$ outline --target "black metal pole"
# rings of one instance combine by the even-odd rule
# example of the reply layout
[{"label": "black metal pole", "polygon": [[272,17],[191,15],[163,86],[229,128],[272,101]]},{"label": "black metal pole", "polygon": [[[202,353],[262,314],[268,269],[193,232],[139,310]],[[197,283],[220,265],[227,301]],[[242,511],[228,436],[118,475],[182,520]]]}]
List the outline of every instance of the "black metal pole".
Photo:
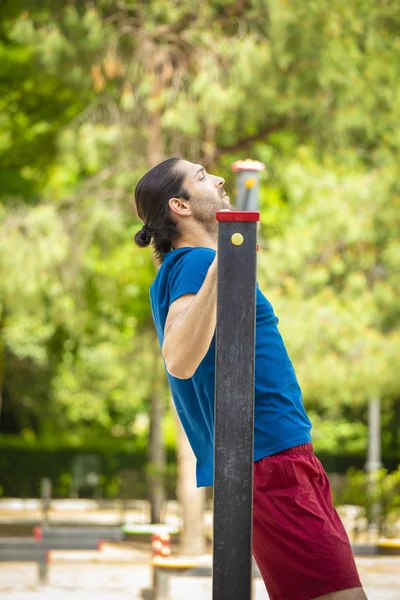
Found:
[{"label": "black metal pole", "polygon": [[252,526],[254,403],[255,334],[256,298],[256,252],[258,212],[219,211],[216,218],[219,222],[216,352],[215,421],[214,435],[215,439],[213,566],[213,600],[250,600],[252,593]]}]

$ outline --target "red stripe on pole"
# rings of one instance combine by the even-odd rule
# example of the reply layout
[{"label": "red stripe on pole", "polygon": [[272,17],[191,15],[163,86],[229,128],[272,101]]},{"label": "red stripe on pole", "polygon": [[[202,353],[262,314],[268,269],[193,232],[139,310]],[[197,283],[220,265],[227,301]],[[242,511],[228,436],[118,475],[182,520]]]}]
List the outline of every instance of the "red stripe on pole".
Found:
[{"label": "red stripe on pole", "polygon": [[256,211],[239,211],[223,210],[216,212],[216,217],[217,221],[222,222],[258,222],[260,219],[260,212]]}]

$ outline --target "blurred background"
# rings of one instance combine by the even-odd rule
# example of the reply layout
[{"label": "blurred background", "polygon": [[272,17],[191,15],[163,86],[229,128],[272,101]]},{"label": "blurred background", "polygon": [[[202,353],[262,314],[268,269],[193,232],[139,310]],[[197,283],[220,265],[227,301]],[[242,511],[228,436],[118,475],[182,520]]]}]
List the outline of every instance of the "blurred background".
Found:
[{"label": "blurred background", "polygon": [[210,506],[211,494],[195,490],[193,458],[175,418],[150,311],[148,289],[157,271],[150,251],[137,249],[132,238],[141,225],[133,209],[135,183],[150,167],[170,156],[183,156],[226,178],[226,189],[234,198],[236,182],[232,162],[250,157],[266,164],[260,182],[259,283],[281,319],[281,330],[303,389],[305,405],[314,425],[314,449],[330,475],[337,507],[357,507],[358,523],[348,527],[356,535],[374,525],[386,536],[400,536],[400,419],[399,336],[400,72],[400,7],[398,1],[299,0],[92,0],[1,0],[0,5],[0,495],[3,500],[37,498],[50,491],[52,499],[91,499],[99,510],[131,510],[130,518],[156,523],[170,520],[189,532],[185,549],[202,550],[205,509]]}]

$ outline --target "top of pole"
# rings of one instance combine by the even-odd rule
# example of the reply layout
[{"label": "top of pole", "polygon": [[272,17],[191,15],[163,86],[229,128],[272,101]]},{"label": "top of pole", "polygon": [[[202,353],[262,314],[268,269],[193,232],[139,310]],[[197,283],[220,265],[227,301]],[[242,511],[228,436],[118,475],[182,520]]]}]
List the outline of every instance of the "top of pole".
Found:
[{"label": "top of pole", "polygon": [[217,221],[222,222],[258,222],[260,219],[260,212],[256,211],[237,211],[226,209],[228,210],[221,210],[216,212],[216,217]]},{"label": "top of pole", "polygon": [[265,166],[262,162],[250,159],[244,160],[239,160],[232,163],[232,171],[260,171],[264,170]]}]

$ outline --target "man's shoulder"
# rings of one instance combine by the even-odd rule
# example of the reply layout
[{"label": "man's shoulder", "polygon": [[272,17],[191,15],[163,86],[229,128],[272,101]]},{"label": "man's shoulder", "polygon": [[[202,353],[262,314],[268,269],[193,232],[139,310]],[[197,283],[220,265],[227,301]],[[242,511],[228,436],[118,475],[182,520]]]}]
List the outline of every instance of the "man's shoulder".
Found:
[{"label": "man's shoulder", "polygon": [[174,250],[168,253],[166,261],[164,261],[168,271],[178,270],[185,266],[189,265],[195,267],[197,263],[200,265],[204,263],[211,264],[215,256],[215,250],[204,247],[185,247]]},{"label": "man's shoulder", "polygon": [[203,247],[184,247],[168,252],[162,264],[150,289],[150,294],[152,295],[180,273],[183,269],[190,272],[202,267],[207,268],[210,266],[215,256],[215,250]]}]

